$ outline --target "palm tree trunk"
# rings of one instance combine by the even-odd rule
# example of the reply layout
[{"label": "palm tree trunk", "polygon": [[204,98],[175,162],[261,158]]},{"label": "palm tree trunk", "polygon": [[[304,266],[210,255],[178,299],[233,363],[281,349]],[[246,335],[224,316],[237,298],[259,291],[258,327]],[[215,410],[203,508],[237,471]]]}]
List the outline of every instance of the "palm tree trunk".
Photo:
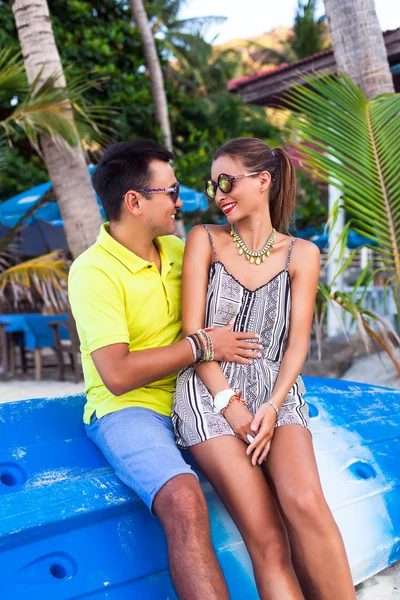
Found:
[{"label": "palm tree trunk", "polygon": [[[82,147],[70,148],[56,144],[48,137],[42,136],[40,142],[44,158],[60,209],[70,250],[74,258],[95,242],[102,220],[97,201],[90,180]],[[12,6],[28,80],[31,84],[43,68],[39,83],[52,74],[61,74],[56,84],[65,88],[66,83],[60,58],[52,29],[48,5],[46,0],[15,0]]]},{"label": "palm tree trunk", "polygon": [[152,96],[158,122],[165,138],[164,142],[167,148],[172,152],[172,139],[169,118],[167,100],[165,91],[163,75],[155,43],[143,2],[143,0],[131,0],[131,5],[134,18],[142,34],[143,46],[145,56],[151,82]]},{"label": "palm tree trunk", "polygon": [[338,70],[344,72],[364,93],[368,100],[381,94],[394,92],[393,80],[388,63],[385,44],[375,8],[374,0],[324,0],[325,8]]}]

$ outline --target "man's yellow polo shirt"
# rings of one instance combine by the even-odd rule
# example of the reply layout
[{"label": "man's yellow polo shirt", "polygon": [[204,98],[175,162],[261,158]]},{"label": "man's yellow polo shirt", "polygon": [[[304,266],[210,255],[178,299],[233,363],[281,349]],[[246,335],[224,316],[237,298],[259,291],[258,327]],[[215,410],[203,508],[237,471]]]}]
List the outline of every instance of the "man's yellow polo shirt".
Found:
[{"label": "man's yellow polo shirt", "polygon": [[84,422],[89,423],[94,411],[98,418],[120,409],[133,406],[145,407],[167,416],[171,415],[172,401],[176,379],[176,374],[116,397],[104,385],[95,367],[90,355],[97,349],[117,343],[128,343],[130,352],[169,345],[181,339],[181,275],[184,244],[177,236],[156,237],[155,244],[159,250],[161,261],[161,275],[153,263],[145,261],[114,240],[108,233],[108,223],[101,227],[97,242],[74,261],[69,274],[69,299],[76,322],[81,345],[82,360],[87,400],[84,413]]}]

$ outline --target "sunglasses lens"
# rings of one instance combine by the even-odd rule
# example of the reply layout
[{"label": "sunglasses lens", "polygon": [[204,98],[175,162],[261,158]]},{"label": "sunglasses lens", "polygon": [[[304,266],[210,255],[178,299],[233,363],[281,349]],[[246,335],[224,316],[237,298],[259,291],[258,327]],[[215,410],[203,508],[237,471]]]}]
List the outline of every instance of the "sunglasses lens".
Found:
[{"label": "sunglasses lens", "polygon": [[176,189],[173,199],[175,204],[177,202],[179,198],[180,188],[180,184],[178,183],[176,187]]},{"label": "sunglasses lens", "polygon": [[173,192],[171,194],[171,198],[174,204],[178,201],[180,188],[180,184],[178,183],[173,187],[175,188]]},{"label": "sunglasses lens", "polygon": [[229,179],[226,175],[222,174],[221,174],[218,179],[218,184],[220,188],[224,193],[228,193],[231,189],[232,187],[231,183]]},{"label": "sunglasses lens", "polygon": [[211,199],[215,199],[216,193],[216,187],[213,181],[212,180],[208,180],[206,183],[206,193]]}]

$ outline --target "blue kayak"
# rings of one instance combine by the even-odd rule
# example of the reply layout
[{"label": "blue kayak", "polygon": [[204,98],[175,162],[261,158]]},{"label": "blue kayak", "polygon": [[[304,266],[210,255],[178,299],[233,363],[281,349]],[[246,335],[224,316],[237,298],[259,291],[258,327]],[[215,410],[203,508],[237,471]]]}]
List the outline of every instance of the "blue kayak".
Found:
[{"label": "blue kayak", "polygon": [[[176,600],[169,576],[165,540],[161,526],[135,494],[119,481],[99,451],[86,437],[82,420],[84,395],[20,401],[0,405],[0,600],[62,600],[79,598],[123,600]],[[400,390],[330,379],[304,378],[311,417],[313,438],[324,491],[343,535],[355,583],[359,583],[400,558]],[[238,531],[208,482],[202,476],[201,481],[210,512],[213,542],[227,581],[232,600],[254,600],[258,598],[248,554]]]}]

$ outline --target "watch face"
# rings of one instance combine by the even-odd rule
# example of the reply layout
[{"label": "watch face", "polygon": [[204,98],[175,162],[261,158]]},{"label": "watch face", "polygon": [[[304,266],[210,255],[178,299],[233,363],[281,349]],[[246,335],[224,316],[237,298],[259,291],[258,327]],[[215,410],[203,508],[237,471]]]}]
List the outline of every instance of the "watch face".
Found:
[{"label": "watch face", "polygon": [[214,400],[214,405],[217,411],[219,411],[226,407],[229,401],[233,394],[233,392],[229,390],[226,390],[226,393],[220,393]]}]

